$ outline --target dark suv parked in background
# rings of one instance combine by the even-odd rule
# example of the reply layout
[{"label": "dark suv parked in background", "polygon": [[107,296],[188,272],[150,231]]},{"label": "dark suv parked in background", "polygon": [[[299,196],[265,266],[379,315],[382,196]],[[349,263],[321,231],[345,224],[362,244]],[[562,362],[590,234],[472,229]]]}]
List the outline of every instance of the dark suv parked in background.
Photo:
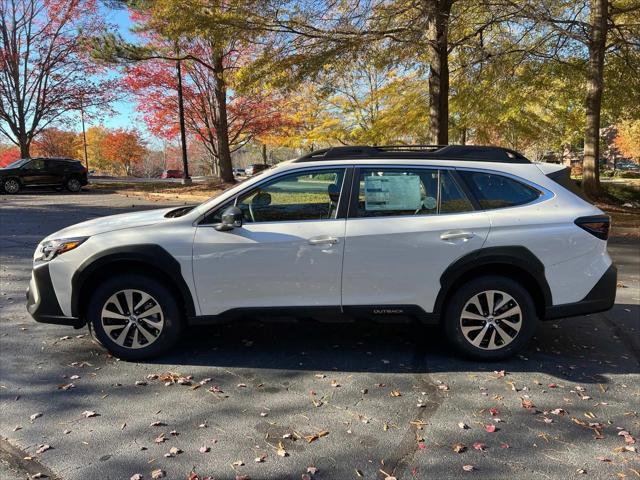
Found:
[{"label": "dark suv parked in background", "polygon": [[80,161],[64,158],[33,158],[18,160],[0,169],[0,185],[7,194],[14,194],[24,187],[39,186],[45,186],[64,187],[71,192],[79,192],[83,186],[88,184],[87,171]]}]

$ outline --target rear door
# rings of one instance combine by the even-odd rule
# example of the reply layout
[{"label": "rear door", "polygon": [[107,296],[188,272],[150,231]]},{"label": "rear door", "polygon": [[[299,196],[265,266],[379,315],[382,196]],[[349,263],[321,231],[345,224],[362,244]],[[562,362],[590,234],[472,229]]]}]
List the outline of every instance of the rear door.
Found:
[{"label": "rear door", "polygon": [[[431,313],[440,287],[440,278],[445,269],[460,257],[482,247],[489,231],[489,220],[485,212],[475,209],[455,171],[447,169],[412,167],[376,167],[355,169],[353,192],[347,221],[343,273],[342,303],[344,308],[355,306],[371,306],[374,312],[402,313],[403,308],[417,306]],[[386,306],[395,308],[374,308]]]}]

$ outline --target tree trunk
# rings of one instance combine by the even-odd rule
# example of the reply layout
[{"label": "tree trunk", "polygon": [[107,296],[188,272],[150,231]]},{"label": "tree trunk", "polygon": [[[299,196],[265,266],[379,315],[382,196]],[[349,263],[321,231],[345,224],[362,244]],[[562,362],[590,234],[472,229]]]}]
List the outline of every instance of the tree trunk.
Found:
[{"label": "tree trunk", "polygon": [[226,86],[224,76],[223,58],[220,53],[214,60],[213,64],[215,76],[215,81],[214,92],[216,101],[215,106],[214,126],[216,133],[217,149],[220,174],[221,179],[225,182],[234,182],[229,141],[227,111]]},{"label": "tree trunk", "polygon": [[449,87],[448,42],[448,30],[451,7],[451,0],[424,0],[426,4],[426,10],[428,14],[427,32],[429,63],[429,77],[428,84],[430,104],[429,134],[433,143],[440,145],[448,145],[448,119],[449,107],[448,103]]},{"label": "tree trunk", "polygon": [[[184,106],[182,82],[181,62],[179,59],[176,63],[178,99],[179,121],[180,130],[181,148],[183,168],[183,184],[190,184],[191,180],[189,175],[187,150]],[[179,54],[177,46],[176,48],[176,54]]]},{"label": "tree trunk", "polygon": [[585,194],[592,199],[600,194],[599,169],[600,144],[599,139],[602,94],[603,90],[603,73],[607,30],[608,0],[592,0],[591,5],[589,46],[588,44],[589,58],[587,69],[586,100],[586,123],[584,143],[583,174],[582,187]]},{"label": "tree trunk", "polygon": [[19,141],[20,153],[21,157],[19,158],[30,158],[30,146],[28,142],[24,138],[20,137]]},{"label": "tree trunk", "polygon": [[266,144],[263,143],[262,146],[262,156],[263,164],[267,165],[267,148]]}]

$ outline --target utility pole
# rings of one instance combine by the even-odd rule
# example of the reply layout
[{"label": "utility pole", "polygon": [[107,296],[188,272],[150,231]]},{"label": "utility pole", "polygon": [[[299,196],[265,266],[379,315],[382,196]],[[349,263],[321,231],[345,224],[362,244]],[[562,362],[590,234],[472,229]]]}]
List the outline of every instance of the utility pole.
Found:
[{"label": "utility pole", "polygon": [[181,61],[179,58],[179,47],[176,41],[176,55],[179,59],[176,61],[177,75],[179,120],[180,128],[181,143],[183,167],[183,172],[182,185],[189,185],[193,183],[189,175],[188,168],[186,137],[184,114],[183,94],[181,72]]},{"label": "utility pole", "polygon": [[83,98],[81,95],[80,100],[80,106],[81,120],[83,139],[84,159],[87,172],[89,171],[88,157],[87,150],[87,146],[85,126],[84,115],[83,102]]}]

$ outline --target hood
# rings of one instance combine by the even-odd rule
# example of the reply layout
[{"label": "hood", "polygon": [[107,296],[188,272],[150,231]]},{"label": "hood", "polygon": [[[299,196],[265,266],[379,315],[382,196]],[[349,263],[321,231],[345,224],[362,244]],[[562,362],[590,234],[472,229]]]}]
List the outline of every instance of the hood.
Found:
[{"label": "hood", "polygon": [[169,220],[164,216],[169,212],[176,209],[176,207],[167,208],[113,215],[90,220],[70,226],[56,232],[48,236],[45,240],[66,238],[91,236],[112,231],[155,224],[159,222]]},{"label": "hood", "polygon": [[0,175],[4,175],[17,173],[19,169],[19,168],[0,167]]}]

